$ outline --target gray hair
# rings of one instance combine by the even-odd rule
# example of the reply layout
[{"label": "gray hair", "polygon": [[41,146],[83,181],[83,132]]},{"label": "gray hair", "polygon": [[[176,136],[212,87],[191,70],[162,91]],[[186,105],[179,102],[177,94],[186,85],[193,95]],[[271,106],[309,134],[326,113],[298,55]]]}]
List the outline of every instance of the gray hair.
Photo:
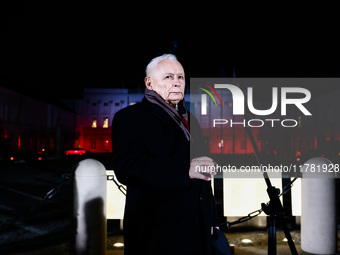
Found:
[{"label": "gray hair", "polygon": [[165,60],[178,61],[176,56],[172,54],[163,54],[163,55],[153,58],[148,64],[145,71],[146,72],[146,76],[157,66],[160,61]]}]

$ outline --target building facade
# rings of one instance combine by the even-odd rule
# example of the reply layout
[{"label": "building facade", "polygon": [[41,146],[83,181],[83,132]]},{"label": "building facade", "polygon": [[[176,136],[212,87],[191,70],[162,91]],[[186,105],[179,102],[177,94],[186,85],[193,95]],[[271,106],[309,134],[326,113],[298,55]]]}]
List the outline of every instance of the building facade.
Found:
[{"label": "building facade", "polygon": [[114,114],[118,111],[123,108],[141,101],[143,97],[143,93],[139,93],[135,91],[130,91],[127,89],[89,89],[84,89],[83,99],[79,100],[76,100],[75,107],[75,111],[77,112],[76,123],[76,133],[75,148],[82,148],[93,153],[103,153],[112,152],[111,129],[111,125]]},{"label": "building facade", "polygon": [[[257,145],[262,155],[272,156],[293,157],[300,154],[321,149],[326,150],[330,142],[336,143],[340,141],[340,109],[336,104],[340,91],[336,91],[330,94],[320,95],[314,95],[307,108],[312,112],[312,116],[304,116],[299,109],[292,107],[285,119],[292,119],[296,122],[287,120],[282,124],[282,117],[278,111],[268,117],[252,116],[250,124]],[[123,108],[141,101],[144,95],[142,91],[138,91],[126,89],[85,89],[82,99],[75,101],[76,123],[76,133],[75,148],[82,148],[95,153],[111,152],[111,123],[116,112]],[[248,122],[244,116],[233,116],[233,99],[230,93],[222,90],[216,90],[221,97],[222,105],[218,103],[215,106],[212,100],[208,100],[208,107],[209,111],[207,115],[201,115],[201,97],[187,94],[185,96],[186,105],[199,121],[204,135],[209,145],[212,154],[245,155],[255,154],[244,126],[247,126]],[[254,101],[254,106],[260,109],[268,109],[271,105],[271,100],[259,99]],[[213,126],[213,120],[217,115],[222,119],[228,119],[229,124]],[[266,121],[266,119],[274,119],[277,121]],[[230,126],[230,122],[236,123]],[[293,125],[295,127],[284,127]]]},{"label": "building facade", "polygon": [[33,153],[44,152],[52,157],[59,156],[68,148],[72,148],[74,140],[75,120],[75,113],[63,106],[45,102],[41,100],[15,92],[0,86],[0,160],[6,160],[9,156],[19,152],[29,152]]}]

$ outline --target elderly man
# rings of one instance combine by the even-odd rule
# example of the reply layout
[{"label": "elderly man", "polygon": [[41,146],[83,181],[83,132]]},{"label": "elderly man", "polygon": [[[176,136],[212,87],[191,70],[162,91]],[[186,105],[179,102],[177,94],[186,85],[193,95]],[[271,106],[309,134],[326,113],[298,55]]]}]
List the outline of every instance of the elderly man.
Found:
[{"label": "elderly man", "polygon": [[212,227],[216,225],[216,216],[209,175],[215,172],[204,173],[210,166],[214,166],[213,160],[206,156],[208,152],[201,133],[197,120],[189,117],[189,113],[186,109],[184,101],[185,78],[184,69],[174,55],[166,54],[151,60],[146,69],[145,88],[145,96],[141,102],[123,109],[115,114],[112,125],[113,163],[114,170],[119,181],[127,186],[127,192],[124,223],[125,254],[149,254],[168,255],[210,254],[210,243]]}]

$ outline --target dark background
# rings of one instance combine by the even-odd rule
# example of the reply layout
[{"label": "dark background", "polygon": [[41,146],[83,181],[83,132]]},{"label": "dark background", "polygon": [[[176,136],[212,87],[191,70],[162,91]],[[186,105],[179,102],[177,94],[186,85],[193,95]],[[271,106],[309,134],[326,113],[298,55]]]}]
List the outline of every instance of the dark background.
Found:
[{"label": "dark background", "polygon": [[184,66],[187,77],[232,77],[235,69],[235,77],[339,77],[339,41],[337,37],[336,18],[331,6],[264,6],[246,6],[237,9],[230,5],[219,6],[205,4],[201,6],[196,6],[173,3],[165,6],[131,3],[102,4],[98,3],[51,3],[47,1],[24,2],[14,1],[2,1],[0,11],[0,22],[1,48],[0,52],[1,74],[1,85],[33,95],[38,94],[45,97],[79,97],[84,87],[127,88],[143,88],[144,69],[150,59],[164,53],[175,53]]}]

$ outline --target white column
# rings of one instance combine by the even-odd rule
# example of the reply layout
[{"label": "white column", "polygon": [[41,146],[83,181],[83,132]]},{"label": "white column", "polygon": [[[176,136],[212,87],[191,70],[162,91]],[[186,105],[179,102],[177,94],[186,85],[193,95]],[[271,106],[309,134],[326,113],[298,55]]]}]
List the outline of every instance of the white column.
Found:
[{"label": "white column", "polygon": [[332,162],[325,158],[321,157],[317,157],[309,160],[305,163],[302,169],[302,178],[301,201],[302,205],[301,212],[301,247],[303,251],[314,254],[335,254],[337,249],[337,235],[336,212],[336,197],[335,174]]},{"label": "white column", "polygon": [[106,196],[107,188],[106,190],[107,180],[106,169],[99,161],[92,159],[85,159],[79,163],[75,172],[74,181],[74,215],[76,223],[75,230],[75,254],[80,255],[86,254],[87,255],[105,255],[106,251],[107,234],[106,223]]}]

